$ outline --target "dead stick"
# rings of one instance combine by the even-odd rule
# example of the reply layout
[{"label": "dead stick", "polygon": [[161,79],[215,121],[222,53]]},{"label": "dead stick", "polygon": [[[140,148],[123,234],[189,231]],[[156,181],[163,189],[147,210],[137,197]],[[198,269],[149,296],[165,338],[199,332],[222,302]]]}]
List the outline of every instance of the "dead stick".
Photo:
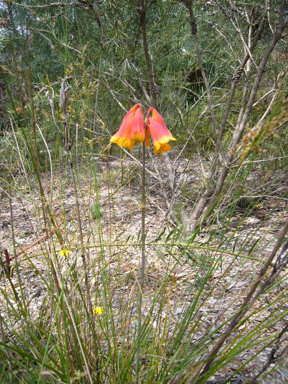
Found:
[{"label": "dead stick", "polygon": [[6,260],[4,262],[6,261],[7,267],[7,271],[10,276],[10,261],[11,259],[7,248],[5,248],[4,251],[5,256]]}]

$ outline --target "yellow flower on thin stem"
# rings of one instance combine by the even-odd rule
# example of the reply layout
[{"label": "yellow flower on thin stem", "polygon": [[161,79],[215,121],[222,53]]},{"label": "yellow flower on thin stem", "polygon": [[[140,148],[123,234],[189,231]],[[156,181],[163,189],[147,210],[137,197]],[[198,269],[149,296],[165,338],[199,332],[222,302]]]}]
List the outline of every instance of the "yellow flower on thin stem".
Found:
[{"label": "yellow flower on thin stem", "polygon": [[101,306],[97,306],[93,308],[93,313],[96,315],[101,315],[103,312],[103,308]]},{"label": "yellow flower on thin stem", "polygon": [[61,251],[60,249],[59,256],[68,256],[70,254],[70,250],[66,249],[62,249]]}]

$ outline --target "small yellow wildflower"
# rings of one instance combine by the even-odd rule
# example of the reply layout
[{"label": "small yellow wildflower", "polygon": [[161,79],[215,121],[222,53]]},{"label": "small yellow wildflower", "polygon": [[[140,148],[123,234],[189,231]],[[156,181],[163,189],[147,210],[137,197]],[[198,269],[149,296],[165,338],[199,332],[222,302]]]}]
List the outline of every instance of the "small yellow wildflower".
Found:
[{"label": "small yellow wildflower", "polygon": [[103,308],[99,306],[95,306],[97,307],[93,308],[93,313],[96,315],[101,315],[103,311]]},{"label": "small yellow wildflower", "polygon": [[70,254],[70,250],[66,249],[62,249],[59,253],[60,256],[68,256]]}]

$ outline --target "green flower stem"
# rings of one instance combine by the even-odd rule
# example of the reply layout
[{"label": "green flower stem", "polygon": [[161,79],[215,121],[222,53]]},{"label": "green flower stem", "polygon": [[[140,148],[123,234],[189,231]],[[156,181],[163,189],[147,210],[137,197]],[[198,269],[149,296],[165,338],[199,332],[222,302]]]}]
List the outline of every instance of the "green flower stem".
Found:
[{"label": "green flower stem", "polygon": [[142,237],[141,252],[142,256],[141,263],[140,286],[138,306],[138,335],[137,340],[139,344],[137,349],[136,360],[136,383],[138,383],[139,377],[139,372],[140,350],[140,341],[141,327],[142,305],[142,295],[144,282],[145,266],[145,139],[142,146],[142,223],[141,227]]}]

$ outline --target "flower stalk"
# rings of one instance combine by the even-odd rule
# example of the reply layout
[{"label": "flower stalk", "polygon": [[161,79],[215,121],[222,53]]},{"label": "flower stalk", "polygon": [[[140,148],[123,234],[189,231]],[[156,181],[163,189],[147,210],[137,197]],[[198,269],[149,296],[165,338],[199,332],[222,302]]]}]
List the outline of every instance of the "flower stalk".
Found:
[{"label": "flower stalk", "polygon": [[155,108],[150,108],[147,113],[145,121],[141,104],[135,104],[128,112],[123,119],[119,130],[111,137],[110,142],[116,143],[121,147],[128,147],[131,151],[134,147],[135,142],[142,144],[142,217],[141,230],[142,234],[141,245],[141,264],[138,307],[138,324],[137,341],[138,345],[136,355],[136,384],[138,383],[139,379],[140,361],[141,333],[142,321],[141,323],[142,311],[142,305],[145,269],[145,265],[146,261],[145,256],[145,147],[151,147],[149,135],[152,138],[155,156],[159,153],[170,151],[171,147],[168,143],[176,140],[166,126],[161,115],[157,111]]},{"label": "flower stalk", "polygon": [[[146,259],[145,254],[145,207],[146,203],[145,194],[145,139],[142,144],[142,208],[141,231],[142,235],[141,244],[141,264],[140,283],[140,287],[138,305],[138,341],[140,338],[142,324],[141,320],[142,314],[142,298],[144,282],[145,270]],[[138,381],[139,372],[140,350],[140,343],[139,343],[136,356],[136,384]]]}]

